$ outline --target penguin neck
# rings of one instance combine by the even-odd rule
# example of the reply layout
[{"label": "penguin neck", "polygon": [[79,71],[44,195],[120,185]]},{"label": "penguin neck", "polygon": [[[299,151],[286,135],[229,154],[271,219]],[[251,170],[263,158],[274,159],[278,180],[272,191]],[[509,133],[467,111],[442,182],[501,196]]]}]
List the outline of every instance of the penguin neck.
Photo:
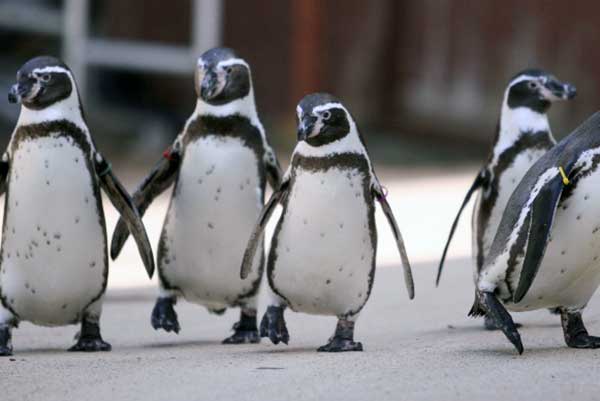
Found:
[{"label": "penguin neck", "polygon": [[87,128],[83,116],[78,94],[76,90],[74,90],[69,97],[40,110],[30,109],[23,105],[21,107],[20,114],[17,123],[17,127],[60,120],[67,120],[75,124],[87,132]]},{"label": "penguin neck", "polygon": [[221,117],[226,117],[234,115],[238,115],[249,119],[253,125],[258,126],[260,125],[256,108],[253,90],[252,87],[249,92],[245,97],[237,99],[222,105],[212,105],[199,98],[197,100],[196,106],[192,116],[192,120],[196,118],[204,116]]},{"label": "penguin neck", "polygon": [[548,118],[546,113],[540,113],[526,107],[510,108],[505,97],[501,113],[497,139],[493,151],[493,158],[498,159],[501,154],[511,147],[524,135],[533,134],[539,132],[546,132],[550,140],[554,142],[551,132]]}]

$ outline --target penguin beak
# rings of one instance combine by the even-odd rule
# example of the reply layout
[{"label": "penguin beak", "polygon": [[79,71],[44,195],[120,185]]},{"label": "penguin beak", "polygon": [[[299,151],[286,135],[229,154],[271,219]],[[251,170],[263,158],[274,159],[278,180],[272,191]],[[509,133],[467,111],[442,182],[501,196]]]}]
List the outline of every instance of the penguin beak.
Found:
[{"label": "penguin beak", "polygon": [[564,83],[560,81],[555,78],[551,77],[546,82],[543,86],[541,92],[542,96],[546,99],[550,101],[555,101],[568,100],[573,99],[576,95],[577,91],[575,86],[569,83]]},{"label": "penguin beak", "polygon": [[205,75],[202,81],[200,91],[200,95],[203,100],[208,101],[213,99],[220,94],[224,85],[221,85],[217,74],[212,71],[208,71]]},{"label": "penguin beak", "polygon": [[21,90],[20,89],[19,84],[14,84],[11,88],[8,94],[8,99],[9,103],[17,103],[21,102],[22,96]]},{"label": "penguin beak", "polygon": [[298,141],[304,141],[313,135],[314,137],[313,132],[315,128],[315,124],[317,120],[315,117],[307,116],[303,117],[298,126],[297,131]]}]

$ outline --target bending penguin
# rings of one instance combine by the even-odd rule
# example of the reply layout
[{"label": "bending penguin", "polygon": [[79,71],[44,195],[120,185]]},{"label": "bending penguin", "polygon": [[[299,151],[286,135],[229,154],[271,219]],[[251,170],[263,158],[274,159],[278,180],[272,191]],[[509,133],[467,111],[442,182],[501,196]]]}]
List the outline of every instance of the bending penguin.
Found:
[{"label": "bending penguin", "polygon": [[377,237],[375,222],[375,199],[379,201],[395,236],[403,264],[406,284],[410,299],[414,298],[414,287],[411,270],[401,235],[382,188],[375,174],[362,139],[353,118],[341,102],[329,94],[318,93],[305,96],[297,106],[298,128],[298,142],[280,188],[275,191],[263,210],[248,244],[241,267],[241,278],[251,277],[256,250],[260,248],[265,227],[277,204],[283,204],[283,211],[275,229],[268,258],[267,271],[272,300],[261,321],[260,332],[262,337],[269,337],[273,343],[288,343],[289,337],[284,318],[284,309],[289,306],[293,311],[338,316],[336,331],[327,344],[317,350],[327,352],[362,351],[362,344],[353,339],[355,321],[369,297],[374,280]]},{"label": "bending penguin", "polygon": [[[195,76],[195,87],[198,97],[196,108],[172,146],[134,193],[133,198],[142,215],[156,197],[174,183],[174,187],[159,243],[157,261],[160,285],[160,293],[152,313],[151,321],[153,328],[178,333],[180,326],[174,307],[179,296],[191,302],[206,306],[212,313],[221,314],[229,307],[241,307],[240,321],[234,325],[234,334],[223,342],[229,344],[260,342],[256,321],[258,292],[263,272],[264,256],[263,248],[253,261],[257,267],[248,281],[239,278],[239,266],[247,241],[263,206],[266,181],[274,188],[278,188],[281,180],[280,168],[257,114],[249,65],[229,48],[214,48],[204,53],[198,60]],[[111,246],[111,257],[117,257],[128,235],[128,227],[120,220],[116,227]]]},{"label": "bending penguin", "polygon": [[570,348],[600,348],[600,337],[591,337],[583,324],[581,314],[600,282],[600,209],[596,202],[600,195],[600,113],[596,113],[583,124],[538,160],[526,174],[510,198],[490,250],[479,275],[476,300],[470,312],[471,316],[489,315],[521,354],[523,347],[518,331],[506,309],[513,311],[526,311],[544,308],[555,308],[560,312],[565,341]]},{"label": "bending penguin", "polygon": [[99,322],[108,275],[107,244],[105,222],[100,190],[104,190],[134,236],[148,274],[152,276],[154,265],[151,248],[139,215],[129,196],[112,172],[109,164],[96,148],[85,121],[74,77],[66,65],[54,57],[37,57],[26,62],[17,73],[17,83],[10,89],[9,102],[22,104],[18,121],[0,165],[0,191],[6,194],[0,256],[0,355],[12,355],[11,330],[22,321],[29,321],[37,325],[54,326],[82,323],[77,342],[69,351],[109,351],[112,347],[101,338]]},{"label": "bending penguin", "polygon": [[[511,79],[505,92],[495,140],[486,165],[481,169],[468,191],[453,223],[439,265],[436,281],[438,286],[447,252],[462,212],[474,193],[478,193],[472,217],[472,251],[474,262],[473,279],[477,282],[484,260],[487,255],[509,198],[516,187],[531,166],[556,143],[550,129],[547,113],[553,102],[571,99],[576,95],[576,89],[573,85],[559,81],[553,76],[541,70],[529,69],[521,72]],[[485,327],[490,330],[497,329],[490,318],[485,318]]]}]

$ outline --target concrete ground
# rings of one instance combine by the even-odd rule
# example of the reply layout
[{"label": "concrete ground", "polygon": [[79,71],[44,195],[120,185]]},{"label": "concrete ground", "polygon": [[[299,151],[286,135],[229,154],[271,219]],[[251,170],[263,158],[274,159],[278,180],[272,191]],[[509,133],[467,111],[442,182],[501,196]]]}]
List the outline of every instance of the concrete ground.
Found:
[{"label": "concrete ground", "polygon": [[[289,346],[275,346],[266,341],[259,345],[225,346],[219,344],[237,318],[237,311],[229,311],[222,317],[210,315],[202,308],[182,301],[177,306],[182,332],[178,335],[156,332],[150,327],[149,318],[156,292],[154,284],[146,280],[134,247],[129,243],[120,259],[112,265],[110,283],[102,320],[104,338],[113,344],[113,352],[100,354],[72,354],[65,351],[72,343],[77,327],[43,328],[24,323],[14,333],[15,357],[0,359],[0,400],[145,400],[345,400],[533,400],[598,400],[600,369],[600,350],[572,350],[564,345],[559,319],[543,311],[519,314],[514,319],[524,324],[521,332],[526,351],[520,357],[502,334],[483,331],[481,321],[466,318],[473,296],[469,250],[468,211],[458,231],[440,288],[434,288],[435,268],[450,224],[475,171],[471,169],[456,173],[382,173],[382,181],[389,185],[391,202],[405,236],[415,275],[416,300],[408,300],[392,239],[383,217],[378,215],[380,237],[379,264],[372,296],[357,324],[356,338],[364,343],[363,353],[319,354],[314,349],[326,342],[335,327],[335,319],[285,312],[291,339]],[[152,240],[156,242],[167,202],[163,196],[145,220]],[[600,301],[595,297],[584,316],[590,332],[600,334]],[[111,212],[109,216],[111,231],[116,217]]]}]

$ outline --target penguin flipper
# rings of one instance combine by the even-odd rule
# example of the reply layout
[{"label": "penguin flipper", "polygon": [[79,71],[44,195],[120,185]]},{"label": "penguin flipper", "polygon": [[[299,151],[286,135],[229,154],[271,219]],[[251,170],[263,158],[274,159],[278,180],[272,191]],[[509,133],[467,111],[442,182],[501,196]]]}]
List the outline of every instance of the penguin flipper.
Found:
[{"label": "penguin flipper", "polygon": [[414,281],[410,264],[404,242],[400,231],[390,206],[386,199],[385,194],[380,186],[373,186],[373,192],[375,197],[380,203],[382,210],[386,217],[394,235],[401,259],[404,272],[404,277],[409,297],[409,299],[413,299],[415,295]]},{"label": "penguin flipper", "polygon": [[112,171],[109,163],[97,152],[95,159],[95,169],[101,185],[114,207],[118,210],[128,229],[133,235],[148,275],[151,279],[154,271],[154,260],[151,246],[138,211],[129,195]]},{"label": "penguin flipper", "polygon": [[[155,165],[150,173],[142,182],[133,194],[132,199],[138,210],[141,217],[156,197],[157,197],[169,187],[174,181],[179,170],[181,159],[181,154],[179,150],[175,149],[171,149],[166,151],[163,158]],[[114,260],[118,257],[129,235],[129,230],[123,218],[120,218],[116,224],[111,243],[111,258]]]},{"label": "penguin flipper", "polygon": [[[490,292],[478,292],[479,303],[479,307],[484,309],[486,316],[490,317],[507,338],[516,348],[519,354],[523,354],[523,345],[516,325],[512,319],[511,315],[508,313],[502,304],[497,298],[495,294]],[[483,313],[483,311],[472,314],[475,316]]]},{"label": "penguin flipper", "polygon": [[282,179],[282,171],[280,165],[276,156],[274,152],[268,145],[265,151],[264,161],[267,177],[269,184],[273,190],[277,189],[280,187]]},{"label": "penguin flipper", "polygon": [[438,286],[440,281],[444,263],[446,258],[448,249],[459,221],[462,213],[464,209],[469,202],[472,196],[477,190],[485,185],[489,182],[489,175],[486,168],[483,168],[478,174],[473,183],[467,192],[463,201],[455,218],[451,227],[449,235],[443,251],[443,253],[439,264],[438,269],[436,280],[436,287]]},{"label": "penguin flipper", "polygon": [[6,191],[8,183],[7,180],[10,165],[8,161],[0,160],[0,196],[4,194]]},{"label": "penguin flipper", "polygon": [[255,227],[251,235],[244,254],[240,271],[240,277],[245,280],[252,270],[253,260],[267,224],[277,204],[283,200],[287,195],[289,188],[289,181],[284,181],[278,190],[274,191],[269,200],[262,210]]},{"label": "penguin flipper", "polygon": [[523,265],[516,291],[513,296],[513,301],[516,303],[522,300],[531,286],[538,271],[547,246],[556,211],[564,186],[561,176],[557,174],[557,176],[548,181],[540,190],[532,204],[530,214],[530,225],[521,229],[528,229],[528,237]]}]

